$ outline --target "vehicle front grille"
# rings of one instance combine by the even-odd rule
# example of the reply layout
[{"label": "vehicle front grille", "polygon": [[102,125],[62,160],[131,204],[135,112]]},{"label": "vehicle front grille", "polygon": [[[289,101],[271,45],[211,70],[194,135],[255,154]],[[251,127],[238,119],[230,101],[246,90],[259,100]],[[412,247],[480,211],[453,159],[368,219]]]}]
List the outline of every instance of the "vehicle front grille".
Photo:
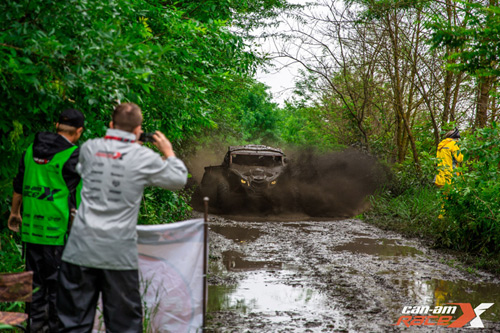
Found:
[{"label": "vehicle front grille", "polygon": [[251,184],[251,187],[257,190],[264,189],[265,189],[269,186],[268,185],[266,181],[258,181],[254,180]]}]

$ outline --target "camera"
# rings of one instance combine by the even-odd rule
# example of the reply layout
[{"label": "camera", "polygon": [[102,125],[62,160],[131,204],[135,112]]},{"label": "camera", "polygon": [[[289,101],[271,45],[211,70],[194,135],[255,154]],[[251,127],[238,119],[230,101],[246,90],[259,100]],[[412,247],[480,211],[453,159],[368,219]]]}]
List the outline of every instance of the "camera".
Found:
[{"label": "camera", "polygon": [[153,142],[155,141],[153,137],[154,133],[148,133],[142,132],[140,136],[139,141],[146,143],[147,142]]}]

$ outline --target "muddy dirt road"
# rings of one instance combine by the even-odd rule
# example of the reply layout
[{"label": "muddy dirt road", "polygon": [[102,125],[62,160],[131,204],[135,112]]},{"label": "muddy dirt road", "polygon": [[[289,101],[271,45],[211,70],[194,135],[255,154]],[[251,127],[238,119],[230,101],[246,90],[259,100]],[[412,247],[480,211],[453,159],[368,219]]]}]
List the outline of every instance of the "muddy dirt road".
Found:
[{"label": "muddy dirt road", "polygon": [[[480,315],[484,328],[480,332],[500,332],[500,280],[487,273],[463,269],[454,257],[428,248],[417,240],[406,239],[395,233],[384,231],[355,219],[331,221],[302,221],[292,218],[271,222],[255,218],[241,218],[237,221],[213,215],[209,218],[210,231],[208,331],[215,332],[393,332],[401,331],[472,332],[469,328],[458,329],[441,326],[395,326],[405,306],[429,306],[431,310],[446,303],[471,303],[473,309],[482,303],[496,303]],[[459,305],[450,323],[463,314]],[[438,320],[430,317],[429,324]]]}]

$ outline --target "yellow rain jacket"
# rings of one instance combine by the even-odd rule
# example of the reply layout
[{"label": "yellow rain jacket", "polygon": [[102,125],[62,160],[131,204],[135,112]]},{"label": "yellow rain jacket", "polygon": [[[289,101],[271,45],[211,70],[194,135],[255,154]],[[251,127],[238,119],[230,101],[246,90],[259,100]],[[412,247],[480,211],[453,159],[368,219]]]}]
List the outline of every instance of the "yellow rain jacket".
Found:
[{"label": "yellow rain jacket", "polygon": [[439,143],[437,151],[437,157],[440,161],[438,165],[438,174],[435,179],[435,184],[439,186],[443,186],[451,183],[451,179],[453,175],[453,170],[457,167],[459,163],[463,162],[463,157],[457,144],[456,140],[451,138],[447,138]]}]

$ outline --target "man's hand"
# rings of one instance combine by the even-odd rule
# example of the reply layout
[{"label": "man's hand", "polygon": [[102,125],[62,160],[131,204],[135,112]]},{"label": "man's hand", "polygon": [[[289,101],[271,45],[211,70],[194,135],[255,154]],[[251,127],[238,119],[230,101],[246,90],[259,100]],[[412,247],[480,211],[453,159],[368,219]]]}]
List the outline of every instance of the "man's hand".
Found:
[{"label": "man's hand", "polygon": [[173,150],[171,142],[166,138],[164,134],[159,131],[156,131],[153,136],[154,141],[153,143],[160,151],[166,158],[171,157],[175,157],[175,154]]},{"label": "man's hand", "polygon": [[20,227],[22,222],[22,218],[21,215],[17,214],[12,214],[9,216],[8,223],[8,227],[11,231],[18,232],[20,231]]},{"label": "man's hand", "polygon": [[77,214],[77,210],[75,208],[71,208],[70,210],[70,214],[68,226],[68,231],[71,231],[72,226],[76,215]]}]

